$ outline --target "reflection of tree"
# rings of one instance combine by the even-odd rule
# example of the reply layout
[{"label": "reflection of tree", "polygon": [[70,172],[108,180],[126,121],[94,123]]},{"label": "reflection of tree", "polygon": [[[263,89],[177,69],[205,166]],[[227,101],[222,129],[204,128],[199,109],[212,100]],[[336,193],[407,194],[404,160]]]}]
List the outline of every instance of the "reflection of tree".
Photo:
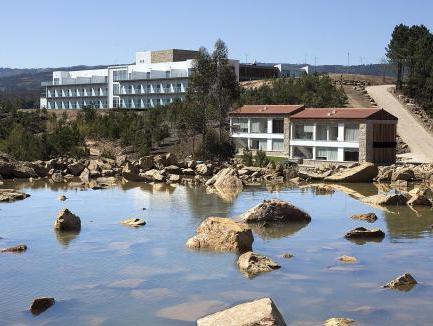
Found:
[{"label": "reflection of tree", "polygon": [[56,238],[60,244],[64,246],[64,247],[68,247],[71,242],[76,238],[77,238],[80,232],[79,230],[77,231],[63,231],[55,230]]},{"label": "reflection of tree", "polygon": [[432,236],[433,230],[431,226],[433,223],[433,212],[430,208],[422,207],[415,207],[416,211],[406,206],[404,207],[400,207],[393,209],[393,212],[384,212],[384,219],[386,223],[388,231],[388,235],[392,240],[403,239],[412,239],[421,238],[427,235]]},{"label": "reflection of tree", "polygon": [[266,226],[264,226],[261,224],[249,224],[254,233],[255,233],[264,240],[277,239],[290,236],[294,234],[303,228],[308,225],[309,222],[291,222],[289,223],[278,223]]}]

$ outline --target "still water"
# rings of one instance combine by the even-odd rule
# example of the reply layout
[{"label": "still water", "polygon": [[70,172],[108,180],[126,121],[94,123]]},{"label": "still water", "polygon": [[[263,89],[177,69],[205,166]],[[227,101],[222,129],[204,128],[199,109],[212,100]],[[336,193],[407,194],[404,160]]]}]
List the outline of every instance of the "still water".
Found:
[{"label": "still water", "polygon": [[[27,252],[20,254],[0,254],[0,325],[191,325],[199,317],[248,300],[268,296],[274,300],[289,325],[316,325],[331,317],[342,316],[351,318],[368,325],[433,325],[433,280],[432,237],[433,211],[429,209],[414,210],[404,207],[386,211],[370,207],[340,191],[330,195],[317,196],[310,189],[284,188],[274,192],[264,188],[248,188],[232,202],[225,202],[216,195],[207,194],[202,187],[128,184],[105,190],[80,190],[75,188],[57,187],[44,182],[29,183],[5,183],[4,188],[14,187],[30,194],[30,198],[12,203],[0,203],[0,248],[23,243],[28,244]],[[198,224],[207,216],[235,216],[265,199],[278,198],[289,201],[308,212],[313,220],[307,225],[298,224],[276,229],[254,229],[254,251],[269,256],[281,265],[281,269],[250,279],[244,277],[237,268],[235,254],[190,251],[185,246],[186,240],[193,235]],[[52,229],[56,214],[65,206],[82,219],[82,231],[78,234],[58,234]],[[380,243],[371,242],[359,244],[345,240],[344,233],[357,226],[380,227],[387,235]],[[409,272],[420,282],[409,293],[380,288],[385,283],[405,272]],[[57,300],[55,305],[36,318],[27,309],[36,296],[52,296]],[[352,214],[374,212],[380,217],[374,224],[349,219]],[[133,217],[145,218],[147,225],[136,229],[122,226],[119,221]],[[359,185],[351,189],[362,195],[376,194],[378,190],[372,185]],[[342,255],[356,256],[357,264],[344,264],[335,260]],[[59,194],[65,194],[69,199],[63,203],[57,200]],[[280,256],[287,252],[295,255],[291,260]]]}]

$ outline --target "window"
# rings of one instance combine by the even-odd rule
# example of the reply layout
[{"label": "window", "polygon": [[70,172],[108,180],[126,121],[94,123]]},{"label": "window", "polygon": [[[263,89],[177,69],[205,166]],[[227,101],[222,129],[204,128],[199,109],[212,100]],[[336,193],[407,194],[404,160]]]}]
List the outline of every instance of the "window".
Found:
[{"label": "window", "polygon": [[295,124],[294,127],[294,132],[293,139],[304,140],[313,140],[313,137],[314,125],[310,124]]},{"label": "window", "polygon": [[176,92],[181,92],[182,86],[182,84],[178,83],[176,86]]},{"label": "window", "polygon": [[147,85],[146,90],[147,88],[147,93],[150,93],[151,91],[151,85]]},{"label": "window", "polygon": [[251,149],[258,150],[267,150],[267,139],[252,139],[251,142]]},{"label": "window", "polygon": [[113,80],[115,81],[122,80],[126,80],[128,75],[126,70],[116,70],[118,71],[113,71]]},{"label": "window", "polygon": [[276,139],[272,140],[272,150],[275,151],[283,151],[284,147],[284,141],[281,139]]},{"label": "window", "polygon": [[358,162],[359,160],[359,150],[357,149],[345,149],[344,152],[344,161],[349,161]]},{"label": "window", "polygon": [[350,142],[356,142],[358,141],[359,133],[359,125],[357,124],[345,124],[344,133],[344,137],[345,141]]},{"label": "window", "polygon": [[170,71],[167,71],[165,72],[166,78],[170,78]]},{"label": "window", "polygon": [[294,146],[293,151],[293,157],[297,158],[308,159],[313,159],[313,149],[312,147],[300,146]]},{"label": "window", "polygon": [[146,78],[149,79],[150,79],[151,75],[151,73],[150,72],[146,72]]},{"label": "window", "polygon": [[135,93],[141,93],[141,85],[136,85],[135,88]]},{"label": "window", "polygon": [[317,160],[336,161],[338,160],[338,149],[336,148],[323,147],[323,148],[320,147],[316,149],[316,158]]},{"label": "window", "polygon": [[284,132],[284,120],[282,119],[273,119],[272,122],[272,133],[283,134]]},{"label": "window", "polygon": [[158,84],[156,86],[156,91],[157,93],[161,93],[161,86],[162,85]]},{"label": "window", "polygon": [[248,133],[248,119],[246,118],[232,118],[232,132],[237,133]]},{"label": "window", "polygon": [[267,119],[259,118],[255,118],[251,119],[251,133],[267,133]]},{"label": "window", "polygon": [[316,140],[329,141],[337,141],[338,139],[338,125],[334,124],[317,124],[316,129]]}]

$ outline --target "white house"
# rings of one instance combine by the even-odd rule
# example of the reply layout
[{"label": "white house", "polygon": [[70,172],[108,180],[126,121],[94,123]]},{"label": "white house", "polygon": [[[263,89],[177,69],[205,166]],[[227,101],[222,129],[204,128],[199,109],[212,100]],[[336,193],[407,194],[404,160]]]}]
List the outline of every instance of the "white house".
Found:
[{"label": "white house", "polygon": [[[169,50],[137,52],[135,64],[111,66],[103,69],[72,71],[53,71],[52,81],[42,83],[42,95],[40,101],[40,106],[50,109],[77,109],[85,107],[107,108],[142,109],[170,103],[184,98],[193,67],[196,51],[173,49]],[[239,79],[239,60],[228,60],[234,69]]]},{"label": "white house", "polygon": [[397,118],[382,109],[372,108],[359,109],[339,108],[306,108],[301,105],[246,105],[232,111],[230,115],[230,122],[231,134],[238,149],[247,147],[254,150],[262,149],[272,156],[281,156],[294,159],[301,159],[304,163],[325,162],[359,162],[394,163],[396,150],[396,132]]}]

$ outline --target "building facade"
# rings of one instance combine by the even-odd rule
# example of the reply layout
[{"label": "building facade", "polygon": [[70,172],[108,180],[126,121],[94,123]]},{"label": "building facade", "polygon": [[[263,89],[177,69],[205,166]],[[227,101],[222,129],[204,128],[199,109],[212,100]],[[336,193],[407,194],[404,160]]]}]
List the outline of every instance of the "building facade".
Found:
[{"label": "building facade", "polygon": [[286,105],[257,105],[251,106],[247,105],[232,111],[230,115],[230,122],[231,134],[238,149],[241,150],[246,147],[255,150],[262,149],[269,155],[301,160],[305,163],[324,162],[369,162],[385,164],[391,164],[395,162],[396,156],[396,134],[397,118],[382,109],[372,108],[361,109],[335,108],[306,108],[302,106]]},{"label": "building facade", "polygon": [[[40,103],[40,108],[55,109],[78,109],[86,107],[130,109],[145,109],[161,105],[165,105],[174,101],[183,99],[192,73],[196,51],[172,49],[170,50],[137,52],[135,64],[111,66],[104,69],[99,69],[75,71],[54,71],[51,81],[43,82]],[[239,77],[239,60],[228,60],[235,71],[237,77]]]}]

